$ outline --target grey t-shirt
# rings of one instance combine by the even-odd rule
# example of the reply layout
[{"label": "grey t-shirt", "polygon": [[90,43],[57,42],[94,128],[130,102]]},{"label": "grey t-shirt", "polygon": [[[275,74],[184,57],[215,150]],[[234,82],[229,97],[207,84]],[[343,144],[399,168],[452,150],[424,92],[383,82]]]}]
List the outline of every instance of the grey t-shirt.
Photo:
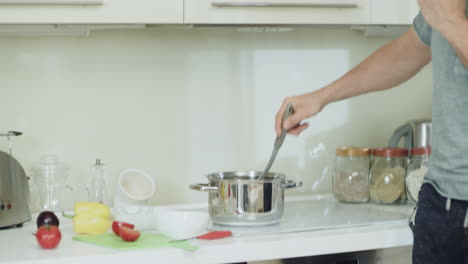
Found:
[{"label": "grey t-shirt", "polygon": [[[433,83],[432,124],[432,153],[429,164],[429,172],[425,180],[434,185],[438,192],[445,197],[462,200],[468,200],[468,71],[461,61],[452,47],[445,38],[428,24],[421,13],[414,20],[413,27],[423,42],[431,47],[433,71]],[[466,13],[468,17],[468,0]]]}]

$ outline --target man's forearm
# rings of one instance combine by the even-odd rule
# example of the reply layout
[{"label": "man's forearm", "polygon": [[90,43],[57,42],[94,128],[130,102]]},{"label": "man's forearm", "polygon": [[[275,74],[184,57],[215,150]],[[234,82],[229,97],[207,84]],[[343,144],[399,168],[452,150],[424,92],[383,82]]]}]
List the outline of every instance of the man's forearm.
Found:
[{"label": "man's forearm", "polygon": [[342,77],[336,81],[318,91],[326,104],[354,96],[374,91],[384,90],[398,85],[409,79],[422,69],[431,59],[430,48],[421,41],[413,29],[411,29],[398,39],[382,47],[376,51],[364,61]]},{"label": "man's forearm", "polygon": [[441,32],[447,40],[455,50],[459,58],[468,70],[468,19],[463,19],[451,26],[448,26],[444,29]]}]

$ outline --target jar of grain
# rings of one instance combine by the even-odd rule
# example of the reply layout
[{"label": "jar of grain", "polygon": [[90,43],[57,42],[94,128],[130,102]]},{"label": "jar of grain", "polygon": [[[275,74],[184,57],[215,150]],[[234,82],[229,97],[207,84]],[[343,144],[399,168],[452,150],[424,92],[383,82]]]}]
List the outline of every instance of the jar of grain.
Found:
[{"label": "jar of grain", "polygon": [[336,149],[336,155],[334,163],[332,181],[332,185],[333,193],[336,199],[342,202],[353,203],[361,203],[368,202],[369,198],[369,187],[368,183],[369,179],[370,157],[371,152],[369,148],[349,147],[341,147]]},{"label": "jar of grain", "polygon": [[408,150],[401,148],[380,148],[372,150],[373,158],[370,172],[369,189],[371,201],[380,204],[397,204],[406,202],[405,177],[408,154]]},{"label": "jar of grain", "polygon": [[409,199],[412,203],[417,203],[419,191],[422,185],[424,178],[428,171],[428,167],[429,157],[431,153],[430,147],[420,147],[411,149],[411,157],[407,168],[406,185],[407,192]]}]

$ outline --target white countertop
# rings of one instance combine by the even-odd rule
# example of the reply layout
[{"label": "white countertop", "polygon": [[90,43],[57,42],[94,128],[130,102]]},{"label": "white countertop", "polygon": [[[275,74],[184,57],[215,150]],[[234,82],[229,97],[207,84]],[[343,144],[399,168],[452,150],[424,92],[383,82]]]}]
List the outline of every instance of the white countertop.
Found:
[{"label": "white countertop", "polygon": [[[270,234],[260,234],[226,238],[221,240],[209,241],[196,240],[190,243],[200,246],[196,252],[189,252],[174,248],[164,248],[127,251],[123,252],[71,240],[73,234],[71,222],[61,223],[62,241],[55,250],[44,250],[39,247],[32,233],[36,230],[36,225],[30,222],[22,228],[0,231],[0,262],[5,263],[123,263],[127,264],[150,260],[156,263],[228,263],[267,260],[348,252],[388,248],[412,245],[413,239],[411,231],[405,222],[384,224],[375,226],[366,226],[325,230]],[[407,211],[408,207],[405,206],[401,209]],[[178,204],[177,208],[182,208]]]}]

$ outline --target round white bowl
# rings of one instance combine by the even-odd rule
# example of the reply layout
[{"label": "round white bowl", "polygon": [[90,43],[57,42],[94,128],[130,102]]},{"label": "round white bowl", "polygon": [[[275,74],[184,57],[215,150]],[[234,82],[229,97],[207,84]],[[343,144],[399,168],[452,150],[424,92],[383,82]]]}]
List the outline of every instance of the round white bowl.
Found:
[{"label": "round white bowl", "polygon": [[185,211],[175,210],[171,210],[161,210],[157,211],[155,218],[155,226],[158,231],[162,234],[169,236],[175,239],[181,239],[195,237],[202,234],[206,233],[209,221],[209,216],[207,212]]}]

